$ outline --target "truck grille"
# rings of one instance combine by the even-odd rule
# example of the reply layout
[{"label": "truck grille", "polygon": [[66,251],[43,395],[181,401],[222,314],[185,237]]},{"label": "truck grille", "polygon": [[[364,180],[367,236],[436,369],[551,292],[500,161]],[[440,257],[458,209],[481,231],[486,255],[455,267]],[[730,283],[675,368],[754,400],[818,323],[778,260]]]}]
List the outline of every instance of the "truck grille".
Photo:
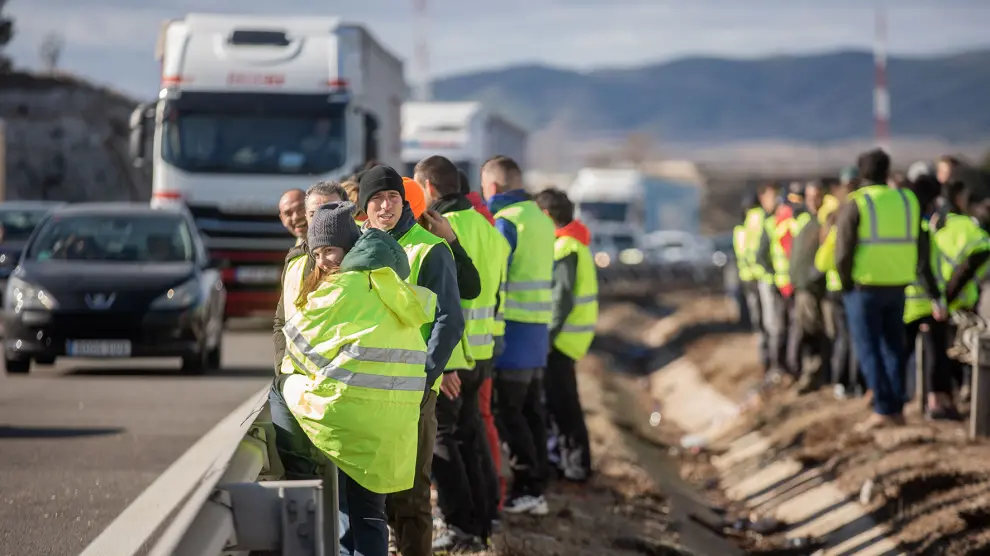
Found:
[{"label": "truck grille", "polygon": [[208,250],[278,251],[283,253],[293,246],[295,239],[282,225],[277,216],[261,214],[243,214],[225,213],[214,207],[202,207],[190,206],[189,210],[204,238]]}]

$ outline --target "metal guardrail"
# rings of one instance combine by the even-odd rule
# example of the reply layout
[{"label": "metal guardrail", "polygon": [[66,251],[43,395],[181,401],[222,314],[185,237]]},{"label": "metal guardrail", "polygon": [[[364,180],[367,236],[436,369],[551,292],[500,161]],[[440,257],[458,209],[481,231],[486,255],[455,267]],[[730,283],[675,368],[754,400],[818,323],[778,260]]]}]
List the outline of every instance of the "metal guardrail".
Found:
[{"label": "metal guardrail", "polygon": [[211,556],[268,552],[285,556],[339,556],[336,466],[327,465],[322,480],[281,480],[284,471],[275,448],[275,432],[267,402],[269,390],[267,386],[247,400],[209,431],[164,472],[82,552],[81,556]]}]

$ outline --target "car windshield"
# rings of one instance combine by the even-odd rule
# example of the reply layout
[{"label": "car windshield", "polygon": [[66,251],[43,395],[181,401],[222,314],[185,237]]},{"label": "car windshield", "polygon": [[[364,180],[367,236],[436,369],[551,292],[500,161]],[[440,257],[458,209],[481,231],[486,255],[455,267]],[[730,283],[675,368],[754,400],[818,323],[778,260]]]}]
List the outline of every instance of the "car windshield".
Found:
[{"label": "car windshield", "polygon": [[41,230],[29,248],[28,260],[76,260],[118,262],[186,262],[194,260],[194,247],[189,228],[182,218],[172,215],[143,215],[139,216],[87,215],[60,216],[56,214]]},{"label": "car windshield", "polygon": [[2,238],[5,240],[26,240],[41,220],[48,213],[47,209],[6,209],[0,208],[0,229],[2,229]]}]

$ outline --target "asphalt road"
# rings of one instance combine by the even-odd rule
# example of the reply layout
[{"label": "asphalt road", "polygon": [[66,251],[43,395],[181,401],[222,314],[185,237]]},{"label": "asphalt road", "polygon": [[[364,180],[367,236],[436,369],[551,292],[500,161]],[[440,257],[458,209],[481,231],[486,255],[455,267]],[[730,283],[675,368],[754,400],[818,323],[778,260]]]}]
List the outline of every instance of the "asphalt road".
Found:
[{"label": "asphalt road", "polygon": [[0,375],[0,556],[76,556],[151,482],[209,429],[269,381],[272,355],[271,333],[256,325],[246,330],[242,322],[238,330],[225,333],[223,369],[205,377],[180,376],[177,361],[136,359],[112,362],[63,360],[52,366],[34,366],[30,375]]}]

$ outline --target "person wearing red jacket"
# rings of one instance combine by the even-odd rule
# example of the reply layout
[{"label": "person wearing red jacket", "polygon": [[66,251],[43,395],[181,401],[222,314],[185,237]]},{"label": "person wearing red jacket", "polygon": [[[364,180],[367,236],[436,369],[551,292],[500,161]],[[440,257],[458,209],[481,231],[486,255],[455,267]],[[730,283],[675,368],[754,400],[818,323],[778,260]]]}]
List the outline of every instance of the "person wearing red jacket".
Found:
[{"label": "person wearing red jacket", "polygon": [[[485,432],[490,448],[495,471],[498,476],[498,481],[500,490],[498,498],[498,509],[501,509],[507,486],[506,481],[501,472],[501,445],[492,410],[492,377],[488,376],[484,381],[479,392],[479,398],[480,410]],[[494,227],[494,219],[486,204],[478,192],[471,191],[469,179],[463,171],[459,169],[460,187],[461,191],[472,204],[475,210],[484,216]],[[504,347],[500,337],[496,338],[495,356],[497,357]]]}]

